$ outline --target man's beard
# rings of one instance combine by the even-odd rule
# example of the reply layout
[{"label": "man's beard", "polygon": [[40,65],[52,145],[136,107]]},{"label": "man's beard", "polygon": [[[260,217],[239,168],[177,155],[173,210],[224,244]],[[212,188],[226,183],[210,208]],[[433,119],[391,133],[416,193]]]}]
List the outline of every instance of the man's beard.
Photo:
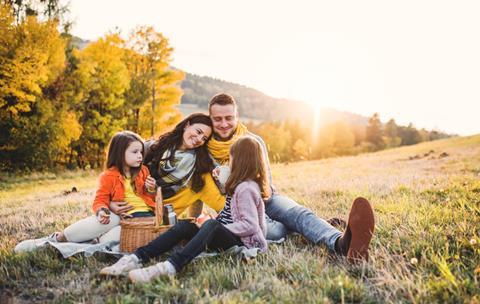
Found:
[{"label": "man's beard", "polygon": [[216,140],[221,141],[227,141],[231,139],[235,133],[236,128],[234,129],[233,130],[230,135],[225,138],[224,138],[220,136],[216,133],[214,131],[214,135],[213,136]]}]

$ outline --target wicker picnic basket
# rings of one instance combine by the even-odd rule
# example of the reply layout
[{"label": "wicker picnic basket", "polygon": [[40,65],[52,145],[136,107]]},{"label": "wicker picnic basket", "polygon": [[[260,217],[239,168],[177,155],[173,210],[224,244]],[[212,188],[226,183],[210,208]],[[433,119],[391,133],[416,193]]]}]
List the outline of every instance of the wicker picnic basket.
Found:
[{"label": "wicker picnic basket", "polygon": [[[163,200],[160,187],[158,188],[155,201],[156,203],[155,216],[153,220],[152,217],[145,217],[126,219],[120,221],[121,228],[120,237],[120,251],[130,253],[134,251],[138,248],[147,244],[172,227],[172,225],[162,225],[163,221],[162,217],[163,213]],[[190,217],[177,220],[184,221],[194,222],[196,218]]]}]

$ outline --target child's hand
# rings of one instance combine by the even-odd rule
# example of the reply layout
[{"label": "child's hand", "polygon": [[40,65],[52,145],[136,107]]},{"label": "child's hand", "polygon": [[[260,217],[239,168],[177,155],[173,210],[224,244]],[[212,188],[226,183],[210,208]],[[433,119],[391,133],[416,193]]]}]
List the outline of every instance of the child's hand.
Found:
[{"label": "child's hand", "polygon": [[205,214],[202,213],[201,215],[196,218],[195,223],[198,228],[202,228],[201,227],[207,220],[214,219],[213,215]]},{"label": "child's hand", "polygon": [[218,177],[220,173],[220,166],[215,167],[212,171],[212,177],[216,179],[218,179]]},{"label": "child's hand", "polygon": [[225,166],[219,166],[212,170],[212,177],[219,181],[222,185],[225,185],[229,176],[230,176],[230,169],[229,167],[224,165]]},{"label": "child's hand", "polygon": [[156,180],[154,178],[149,175],[146,179],[145,182],[145,186],[148,193],[154,194],[156,191]]},{"label": "child's hand", "polygon": [[97,213],[97,219],[100,223],[105,225],[109,223],[110,221],[110,213],[108,209],[102,208]]}]

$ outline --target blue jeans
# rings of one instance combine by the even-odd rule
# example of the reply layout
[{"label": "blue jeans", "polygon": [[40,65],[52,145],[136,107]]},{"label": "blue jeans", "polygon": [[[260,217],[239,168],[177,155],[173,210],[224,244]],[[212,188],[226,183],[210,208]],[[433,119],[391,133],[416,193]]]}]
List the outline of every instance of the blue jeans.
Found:
[{"label": "blue jeans", "polygon": [[178,273],[186,265],[206,249],[216,249],[225,250],[233,246],[244,246],[239,237],[235,235],[217,220],[209,219],[199,229],[195,224],[184,221],[180,221],[167,231],[162,234],[145,246],[138,248],[134,253],[142,262],[146,262],[153,258],[157,257],[173,248],[183,240],[189,240],[187,244],[179,251],[172,254],[168,259],[174,266]]},{"label": "blue jeans", "polygon": [[[325,244],[331,251],[335,251],[335,242],[342,234],[341,232],[329,224],[324,220],[318,217],[309,209],[297,203],[288,197],[275,194],[265,203],[266,212],[267,216],[271,219],[278,222],[276,226],[267,225],[267,236],[269,232],[273,235],[281,234],[283,229],[286,233],[286,229],[293,232],[299,233],[315,244]],[[283,224],[284,228],[280,228],[281,224]]]},{"label": "blue jeans", "polygon": [[266,239],[270,241],[278,241],[285,237],[288,231],[284,224],[280,222],[273,220],[267,215],[266,216],[266,231],[267,231],[266,235]]}]

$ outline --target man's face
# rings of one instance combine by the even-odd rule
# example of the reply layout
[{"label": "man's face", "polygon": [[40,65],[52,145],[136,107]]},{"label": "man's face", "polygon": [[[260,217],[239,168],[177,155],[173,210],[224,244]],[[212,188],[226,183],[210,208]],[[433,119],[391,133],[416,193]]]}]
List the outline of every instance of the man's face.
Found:
[{"label": "man's face", "polygon": [[229,139],[232,135],[236,129],[238,123],[238,119],[236,110],[234,106],[230,104],[226,105],[213,104],[210,108],[210,115],[213,124],[214,134],[221,139]]}]

